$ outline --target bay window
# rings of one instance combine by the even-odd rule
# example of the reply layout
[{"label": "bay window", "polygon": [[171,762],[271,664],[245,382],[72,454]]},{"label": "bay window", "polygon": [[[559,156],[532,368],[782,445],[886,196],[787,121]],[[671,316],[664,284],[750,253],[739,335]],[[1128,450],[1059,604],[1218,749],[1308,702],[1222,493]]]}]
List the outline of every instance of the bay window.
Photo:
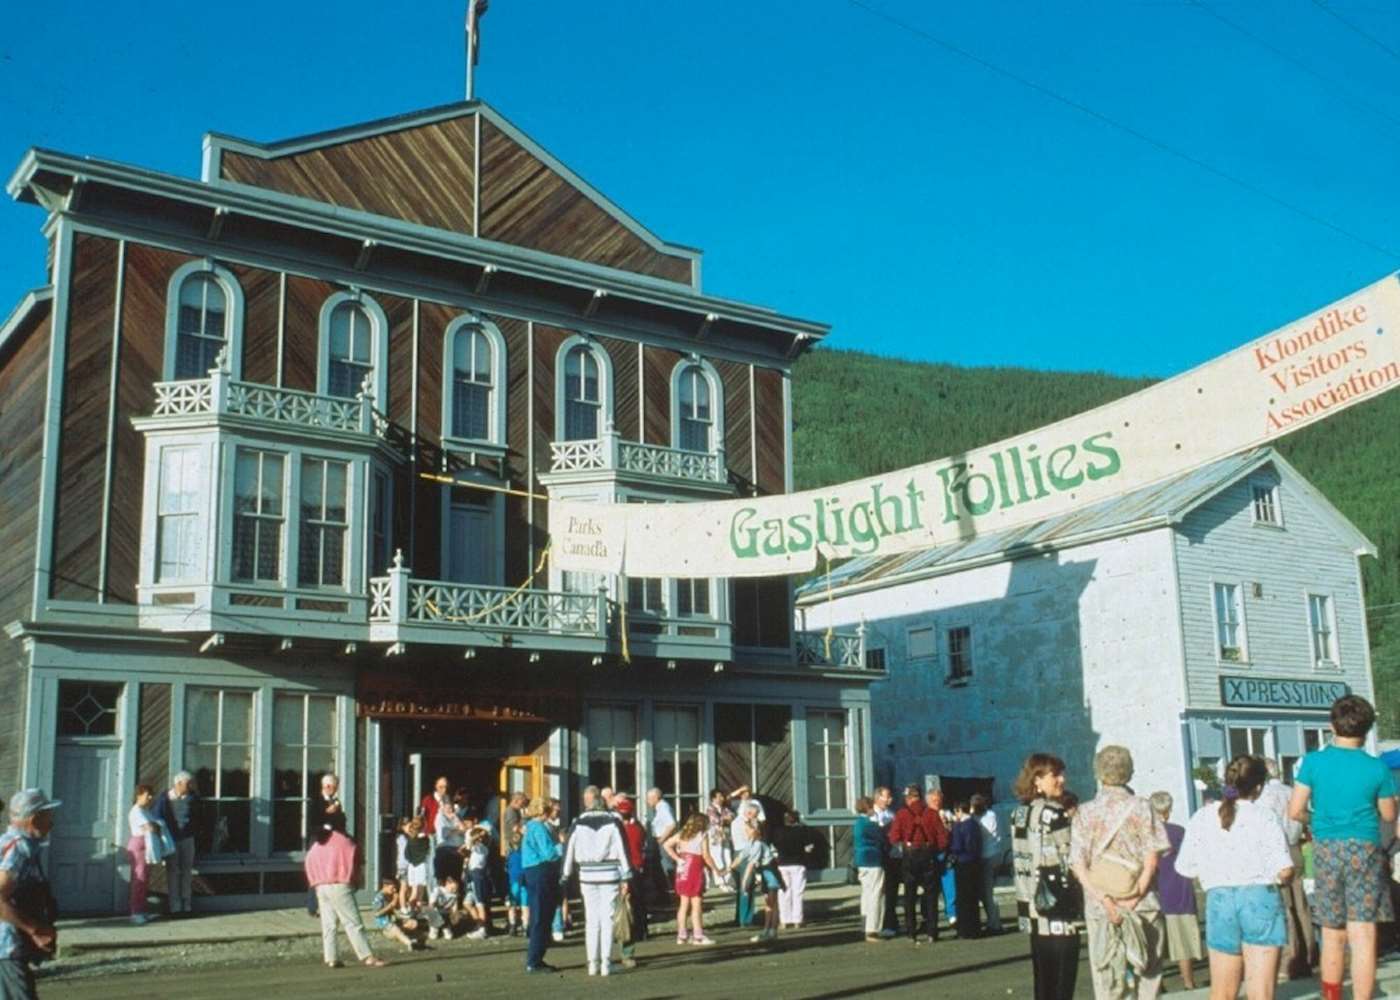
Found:
[{"label": "bay window", "polygon": [[239,581],[279,581],[281,577],[281,561],[284,515],[283,500],[285,457],[278,453],[245,448],[239,448],[235,462],[233,559],[232,578]]},{"label": "bay window", "polygon": [[303,459],[301,465],[301,513],[299,529],[299,581],[302,586],[344,589],[346,585],[347,499],[348,463],[309,457]]}]

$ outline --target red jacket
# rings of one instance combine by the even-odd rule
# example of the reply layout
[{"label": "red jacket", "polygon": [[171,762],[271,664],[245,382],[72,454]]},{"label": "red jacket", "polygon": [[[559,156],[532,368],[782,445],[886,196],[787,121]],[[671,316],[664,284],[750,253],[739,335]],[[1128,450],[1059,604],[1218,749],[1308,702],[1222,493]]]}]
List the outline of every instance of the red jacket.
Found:
[{"label": "red jacket", "polygon": [[915,846],[929,846],[938,851],[946,850],[950,840],[949,833],[938,812],[928,808],[921,799],[900,809],[890,827],[888,838],[892,845],[911,844]]},{"label": "red jacket", "polygon": [[644,872],[644,848],[645,828],[633,818],[629,818],[621,824],[629,861],[635,874]]}]

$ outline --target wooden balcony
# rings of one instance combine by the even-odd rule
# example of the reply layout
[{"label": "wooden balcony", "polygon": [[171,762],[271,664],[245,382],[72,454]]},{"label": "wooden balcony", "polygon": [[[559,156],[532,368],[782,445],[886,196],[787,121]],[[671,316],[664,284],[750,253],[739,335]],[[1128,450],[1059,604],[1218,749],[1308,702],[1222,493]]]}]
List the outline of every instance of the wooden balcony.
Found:
[{"label": "wooden balcony", "polygon": [[865,670],[865,629],[863,625],[855,631],[833,631],[829,637],[825,631],[800,631],[795,634],[795,648],[798,666],[829,669],[850,670]]},{"label": "wooden balcony", "polygon": [[551,470],[543,479],[547,485],[561,485],[615,478],[658,484],[696,488],[710,492],[731,492],[723,448],[707,452],[690,451],[625,440],[615,430],[607,430],[599,438],[551,443]]},{"label": "wooden balcony", "polygon": [[413,578],[397,553],[389,575],[369,580],[369,637],[371,642],[449,644],[467,646],[511,646],[528,649],[603,653],[608,647],[609,609],[605,595],[477,585]]}]

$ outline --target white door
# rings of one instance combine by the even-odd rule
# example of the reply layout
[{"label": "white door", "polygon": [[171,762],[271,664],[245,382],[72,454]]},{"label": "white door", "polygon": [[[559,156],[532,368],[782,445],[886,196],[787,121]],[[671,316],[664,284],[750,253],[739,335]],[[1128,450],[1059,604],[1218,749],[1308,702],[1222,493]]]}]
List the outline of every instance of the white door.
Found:
[{"label": "white door", "polygon": [[113,836],[116,825],[117,794],[115,786],[118,771],[119,745],[60,743],[55,750],[54,796],[64,804],[54,814],[54,827],[51,834],[48,869],[61,914],[110,912],[113,906],[116,854]]},{"label": "white door", "polygon": [[491,512],[489,507],[454,503],[450,507],[449,524],[448,578],[451,582],[474,584],[496,584],[494,577],[495,554],[494,550]]}]

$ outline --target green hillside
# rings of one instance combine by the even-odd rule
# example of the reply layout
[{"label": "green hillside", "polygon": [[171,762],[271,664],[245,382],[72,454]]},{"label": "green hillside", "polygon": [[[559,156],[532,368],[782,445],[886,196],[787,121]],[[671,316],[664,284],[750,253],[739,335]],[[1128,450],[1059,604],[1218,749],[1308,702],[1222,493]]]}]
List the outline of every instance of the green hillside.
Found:
[{"label": "green hillside", "polygon": [[[1148,386],[1154,380],[1093,373],[1055,373],[1013,368],[966,368],[877,357],[859,352],[818,349],[799,359],[794,380],[794,458],[797,489],[817,487],[920,463],[998,440],[1075,414]],[[1278,449],[1378,546],[1379,558],[1362,560],[1383,737],[1400,737],[1400,390],[1282,439]]]}]

